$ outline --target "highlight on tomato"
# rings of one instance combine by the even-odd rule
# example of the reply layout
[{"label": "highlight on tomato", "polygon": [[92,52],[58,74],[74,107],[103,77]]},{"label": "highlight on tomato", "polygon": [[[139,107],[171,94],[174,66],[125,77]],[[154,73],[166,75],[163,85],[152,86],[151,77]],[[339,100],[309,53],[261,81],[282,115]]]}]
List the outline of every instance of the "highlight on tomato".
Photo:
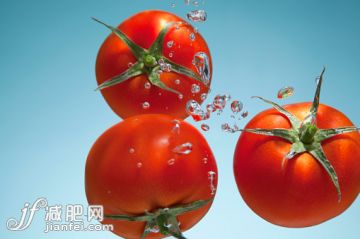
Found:
[{"label": "highlight on tomato", "polygon": [[211,55],[206,42],[197,30],[183,19],[171,13],[157,10],[147,10],[139,13],[127,19],[116,28],[108,25],[96,19],[95,20],[113,31],[106,39],[99,50],[96,62],[96,75],[98,87],[106,101],[115,113],[121,117],[125,118],[139,114],[151,114],[155,113],[166,114],[182,119],[188,116],[185,110],[186,104],[190,99],[201,103],[206,97],[211,83],[212,67]]},{"label": "highlight on tomato", "polygon": [[258,114],[247,124],[238,141],[234,156],[234,172],[237,185],[243,199],[254,212],[271,223],[286,227],[306,227],[316,225],[337,216],[343,212],[354,202],[360,191],[360,135],[357,129],[353,124],[343,113],[329,106],[319,103],[320,92],[325,68],[318,80],[314,101],[287,105],[283,107],[271,101],[258,97],[256,97],[272,105],[275,109],[266,110]]},{"label": "highlight on tomato", "polygon": [[213,153],[205,139],[197,129],[188,123],[167,115],[145,114],[128,118],[105,131],[95,142],[87,158],[85,174],[85,186],[87,198],[90,205],[104,205],[105,220],[101,223],[114,225],[113,233],[128,239],[151,238],[162,238],[166,236],[173,236],[177,238],[185,238],[182,233],[192,227],[207,213],[215,196],[217,184],[217,168]]}]

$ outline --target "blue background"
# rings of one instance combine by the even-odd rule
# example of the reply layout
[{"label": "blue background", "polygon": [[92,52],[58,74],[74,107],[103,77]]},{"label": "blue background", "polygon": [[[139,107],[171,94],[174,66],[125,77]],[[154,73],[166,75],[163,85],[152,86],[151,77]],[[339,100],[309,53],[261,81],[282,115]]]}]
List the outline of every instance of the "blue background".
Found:
[{"label": "blue background", "polygon": [[[94,64],[98,48],[109,32],[105,28],[89,19],[93,16],[115,25],[137,12],[147,9],[161,9],[171,11],[183,17],[186,12],[196,7],[184,5],[182,0],[127,1],[123,0],[39,1],[2,0],[0,4],[0,79],[1,85],[0,104],[1,118],[0,131],[1,187],[0,232],[2,238],[118,238],[109,232],[71,232],[43,234],[44,226],[43,215],[38,215],[29,229],[23,232],[6,231],[5,222],[10,217],[20,218],[20,210],[25,202],[32,202],[39,197],[46,197],[50,204],[86,204],[83,179],[85,162],[88,151],[97,137],[120,119],[110,109],[95,88]],[[207,1],[203,6],[208,11],[208,22],[198,25],[212,52],[214,71],[211,98],[218,93],[228,93],[244,102],[250,118],[268,106],[259,101],[250,99],[251,95],[259,95],[275,100],[278,89],[286,85],[294,86],[296,91],[294,96],[279,103],[287,103],[312,100],[315,87],[314,80],[325,64],[327,69],[321,101],[342,110],[356,125],[360,125],[359,107],[360,45],[360,1],[267,0]],[[205,238],[209,239],[228,238],[311,238],[359,238],[360,214],[360,204],[359,199],[342,215],[321,225],[304,229],[287,229],[269,224],[254,214],[244,203],[237,190],[232,173],[232,155],[238,135],[221,132],[220,125],[230,119],[226,113],[219,117],[215,116],[208,123],[212,130],[204,133],[216,156],[220,173],[218,191],[215,202],[207,216],[195,227],[185,234],[190,238]],[[247,120],[241,120],[239,125],[243,127]],[[173,9],[170,3],[177,3]]]}]

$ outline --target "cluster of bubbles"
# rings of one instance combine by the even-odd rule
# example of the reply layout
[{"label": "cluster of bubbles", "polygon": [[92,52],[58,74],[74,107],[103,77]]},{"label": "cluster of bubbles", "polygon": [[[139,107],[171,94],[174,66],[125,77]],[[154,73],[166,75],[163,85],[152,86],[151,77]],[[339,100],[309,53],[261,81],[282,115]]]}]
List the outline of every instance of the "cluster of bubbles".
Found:
[{"label": "cluster of bubbles", "polygon": [[[212,102],[206,105],[204,110],[197,101],[193,100],[188,101],[186,105],[186,110],[189,115],[197,122],[210,119],[212,113],[217,113],[217,115],[220,115],[231,100],[231,96],[227,94],[219,94],[214,97]],[[242,102],[238,100],[233,100],[230,104],[230,106],[232,113],[231,117],[234,118],[239,114],[238,120],[248,117],[248,111],[243,111],[244,106]],[[224,123],[221,127],[225,132],[229,132],[233,133],[239,130],[238,126],[235,124],[232,128],[228,123]],[[204,123],[200,125],[203,131],[210,131],[210,126]]]}]

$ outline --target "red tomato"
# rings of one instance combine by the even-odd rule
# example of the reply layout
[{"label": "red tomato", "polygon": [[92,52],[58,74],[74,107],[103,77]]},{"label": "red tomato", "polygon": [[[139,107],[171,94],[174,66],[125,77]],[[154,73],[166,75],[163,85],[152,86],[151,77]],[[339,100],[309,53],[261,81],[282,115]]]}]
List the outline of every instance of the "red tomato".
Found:
[{"label": "red tomato", "polygon": [[[85,177],[86,194],[90,205],[103,205],[106,215],[139,215],[162,208],[170,208],[177,205],[190,203],[195,201],[213,199],[217,183],[217,166],[212,152],[207,142],[198,130],[186,122],[175,120],[172,116],[147,114],[128,118],[112,127],[97,139],[90,152],[87,159]],[[106,219],[101,223],[114,225],[114,233],[128,239],[134,238],[139,239],[144,230],[145,223]],[[193,226],[204,216],[211,206],[211,202],[198,209],[178,216],[181,231],[185,231]],[[145,238],[160,238],[165,237],[158,233],[151,233]],[[176,147],[190,142],[189,147],[181,151]]]},{"label": "red tomato", "polygon": [[[160,80],[168,87],[182,94],[180,95],[170,91],[162,89],[153,84],[149,89],[149,77],[146,73],[133,77],[121,83],[102,89],[101,92],[107,102],[114,112],[123,118],[139,114],[145,114],[162,113],[174,116],[180,118],[185,118],[188,116],[185,110],[185,107],[188,100],[193,99],[200,103],[205,99],[200,96],[207,93],[209,89],[211,78],[211,56],[207,45],[205,41],[199,33],[195,31],[193,27],[182,19],[175,15],[164,11],[151,10],[142,12],[135,15],[126,20],[117,27],[124,33],[135,43],[146,50],[150,48],[161,31],[168,23],[177,23],[169,28],[164,38],[162,52],[154,55],[157,61],[164,57],[179,65],[192,71],[196,76],[201,78],[205,74],[200,74],[194,64],[194,58],[197,53],[201,52],[206,54],[208,58],[208,72],[209,82],[207,85],[188,76],[173,71],[169,72],[164,71],[160,75]],[[99,50],[96,62],[96,77],[99,85],[129,69],[130,65],[142,60],[136,58],[131,50],[125,43],[112,33],[104,42]],[[198,93],[192,93],[193,84],[199,85],[200,89]],[[142,69],[148,73],[160,64]],[[142,107],[145,102],[149,103],[149,107]]]},{"label": "red tomato", "polygon": [[[312,155],[307,152],[299,154],[292,159],[287,160],[284,168],[282,168],[282,162],[285,156],[290,150],[291,143],[278,137],[261,135],[244,132],[240,137],[236,147],[234,158],[234,168],[235,178],[242,197],[251,209],[260,216],[271,223],[287,227],[305,227],[315,225],[330,219],[338,215],[348,208],[356,198],[360,190],[360,136],[358,132],[347,133],[335,136],[322,142],[322,147],[326,156],[337,173],[342,196],[340,202],[338,201],[337,192],[328,174]],[[246,129],[254,129],[258,128],[267,129],[281,128],[290,129],[290,122],[284,115],[273,109],[261,112],[247,124]],[[351,121],[341,112],[328,106],[321,104],[318,110],[317,119],[317,126],[321,129],[326,129],[347,126],[352,126]],[[298,103],[283,107],[301,120],[308,115],[311,103]]]}]

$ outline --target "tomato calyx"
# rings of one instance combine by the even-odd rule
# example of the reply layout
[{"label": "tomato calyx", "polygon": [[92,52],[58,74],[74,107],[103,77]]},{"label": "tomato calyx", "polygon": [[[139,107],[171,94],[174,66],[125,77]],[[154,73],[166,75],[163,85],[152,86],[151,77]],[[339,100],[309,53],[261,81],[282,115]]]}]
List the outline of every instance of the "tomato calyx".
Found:
[{"label": "tomato calyx", "polygon": [[310,153],[321,165],[326,171],[330,177],[336,189],[338,196],[338,202],[341,202],[341,192],[338,177],[335,170],[326,156],[321,145],[322,141],[341,134],[358,131],[360,129],[354,126],[349,126],[327,129],[319,129],[316,124],[316,120],[319,103],[321,87],[325,70],[325,67],[318,79],[315,96],[308,116],[302,121],[298,119],[291,113],[279,105],[269,100],[267,100],[261,97],[255,96],[252,98],[257,98],[272,105],[275,109],[281,113],[290,121],[291,129],[273,128],[275,129],[263,129],[259,128],[251,129],[242,129],[241,131],[257,134],[280,137],[292,143],[290,151],[283,159],[282,166],[284,168],[286,162],[298,155],[306,152]]},{"label": "tomato calyx", "polygon": [[168,72],[173,72],[187,76],[202,83],[207,87],[208,82],[205,82],[202,77],[197,74],[190,69],[187,68],[172,61],[163,55],[163,47],[165,35],[171,27],[177,24],[184,24],[181,22],[176,22],[168,23],[161,31],[149,49],[145,49],[135,43],[124,33],[118,29],[107,24],[95,18],[92,19],[110,29],[120,40],[128,46],[137,60],[136,62],[125,71],[118,75],[107,80],[98,86],[97,90],[101,90],[118,84],[140,75],[146,74],[150,83],[164,90],[180,95],[181,93],[167,86],[161,81],[160,76],[163,71]]},{"label": "tomato calyx", "polygon": [[137,216],[121,215],[106,215],[103,217],[110,219],[117,220],[121,220],[142,222],[146,222],[143,234],[142,233],[141,239],[145,239],[147,235],[151,233],[151,232],[158,233],[158,232],[166,236],[172,236],[179,239],[186,239],[183,235],[180,229],[180,225],[177,219],[177,216],[189,212],[199,209],[207,204],[213,200],[211,199],[209,200],[201,200],[197,201],[187,204],[180,205],[169,208],[164,208],[158,209],[153,212],[146,212],[145,214]]}]

